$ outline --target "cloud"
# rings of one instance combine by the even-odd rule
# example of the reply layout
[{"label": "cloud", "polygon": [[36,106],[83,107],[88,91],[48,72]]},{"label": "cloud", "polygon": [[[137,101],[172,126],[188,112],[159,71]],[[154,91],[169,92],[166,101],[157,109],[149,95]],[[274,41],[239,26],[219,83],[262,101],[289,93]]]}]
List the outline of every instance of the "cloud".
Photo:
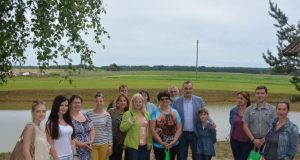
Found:
[{"label": "cloud", "polygon": [[[183,1],[177,0],[128,0],[124,1],[114,0],[103,1],[108,13],[103,16],[103,25],[110,34],[112,38],[104,41],[106,48],[105,50],[93,43],[92,37],[85,37],[91,46],[98,53],[94,57],[94,62],[96,66],[108,65],[112,63],[123,65],[195,65],[196,44],[196,40],[199,40],[199,63],[208,66],[230,66],[253,67],[269,67],[262,58],[262,53],[268,49],[275,50],[277,42],[273,25],[274,21],[268,14],[269,6],[268,1],[256,0],[249,1],[231,0],[216,0],[212,1],[198,0],[187,0]],[[287,15],[293,24],[299,20],[300,11],[297,6],[300,6],[300,1],[292,0],[294,1],[278,1],[280,7]]]}]

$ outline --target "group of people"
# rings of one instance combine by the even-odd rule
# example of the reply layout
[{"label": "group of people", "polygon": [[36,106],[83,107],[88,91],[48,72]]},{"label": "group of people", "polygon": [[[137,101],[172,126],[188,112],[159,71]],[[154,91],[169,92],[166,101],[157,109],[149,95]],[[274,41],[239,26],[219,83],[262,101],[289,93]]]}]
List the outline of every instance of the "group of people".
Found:
[{"label": "group of people", "polygon": [[263,86],[258,86],[255,91],[256,102],[255,104],[251,104],[249,93],[244,91],[237,93],[237,104],[231,109],[229,121],[231,125],[230,138],[230,143],[233,154],[235,160],[246,160],[251,150],[256,150],[262,155],[261,160],[292,160],[297,153],[298,137],[298,127],[288,119],[288,113],[290,109],[290,104],[286,101],[279,101],[275,108],[271,104],[267,103],[268,91],[267,87]]},{"label": "group of people", "polygon": [[[46,129],[42,130],[41,123],[46,117],[46,107],[44,101],[35,101],[32,106],[33,125],[26,125],[23,134],[23,153],[27,160],[108,160],[149,160],[152,149],[157,160],[165,160],[166,153],[170,156],[170,160],[186,160],[190,146],[193,160],[210,160],[215,154],[214,143],[216,143],[216,125],[210,116],[202,98],[194,95],[192,82],[186,80],[182,86],[183,95],[179,97],[179,89],[175,86],[168,87],[168,91],[162,91],[157,94],[158,105],[151,103],[149,94],[145,89],[135,94],[128,100],[128,88],[125,84],[119,87],[119,96],[106,107],[104,102],[105,98],[102,93],[98,93],[94,96],[95,102],[95,107],[85,113],[80,110],[84,99],[78,95],[72,95],[69,99],[62,95],[56,96],[53,102],[50,115],[46,123]],[[288,102],[279,102],[275,108],[266,102],[268,92],[266,87],[260,86],[255,90],[256,104],[251,104],[249,92],[237,92],[237,104],[230,112],[229,118],[231,126],[230,143],[235,160],[246,160],[251,149],[256,148],[260,150],[264,159],[269,160],[293,159],[297,151],[298,137],[298,128],[287,117],[290,108]],[[34,139],[35,154],[30,154],[30,142]]]}]

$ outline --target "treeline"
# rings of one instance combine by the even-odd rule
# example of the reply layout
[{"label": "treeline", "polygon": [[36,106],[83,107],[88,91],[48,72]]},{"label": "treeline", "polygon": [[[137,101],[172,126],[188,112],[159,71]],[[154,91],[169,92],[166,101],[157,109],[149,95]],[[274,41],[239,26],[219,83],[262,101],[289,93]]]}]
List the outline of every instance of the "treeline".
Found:
[{"label": "treeline", "polygon": [[[159,65],[151,66],[145,65],[133,66],[119,65],[115,64],[111,64],[108,66],[96,67],[92,68],[88,66],[82,65],[74,65],[73,67],[77,69],[85,69],[89,70],[94,69],[101,69],[107,71],[195,71],[195,67],[193,66],[181,66],[177,65],[171,66]],[[263,74],[273,74],[272,70],[268,68],[260,68],[240,67],[211,67],[199,66],[197,71],[204,72],[219,72],[240,73],[244,73]],[[59,66],[51,66],[48,68],[53,69],[66,69],[69,67],[66,65],[61,65]],[[36,66],[23,66],[20,68],[39,68]],[[19,66],[14,66],[14,68],[19,68]]]},{"label": "treeline", "polygon": [[[160,65],[150,66],[145,65],[135,66],[129,66],[112,64],[108,66],[104,66],[100,67],[102,69],[108,71],[149,71],[153,70],[162,71],[195,71],[196,68],[193,66],[177,66],[179,65],[169,66]],[[198,71],[203,72],[221,72],[240,73],[244,73],[263,74],[269,74],[273,71],[271,69],[267,68],[259,68],[239,67],[211,67],[199,66],[198,69]]]}]

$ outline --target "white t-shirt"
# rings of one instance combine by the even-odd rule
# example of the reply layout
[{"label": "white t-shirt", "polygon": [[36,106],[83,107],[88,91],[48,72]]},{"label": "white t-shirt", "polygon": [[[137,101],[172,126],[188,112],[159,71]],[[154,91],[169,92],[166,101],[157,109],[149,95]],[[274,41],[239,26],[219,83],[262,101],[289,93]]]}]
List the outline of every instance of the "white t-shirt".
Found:
[{"label": "white t-shirt", "polygon": [[72,138],[73,128],[69,125],[63,126],[65,125],[59,125],[59,138],[54,140],[54,147],[57,153],[59,158],[65,156],[67,156],[72,155],[72,148],[71,144]]}]

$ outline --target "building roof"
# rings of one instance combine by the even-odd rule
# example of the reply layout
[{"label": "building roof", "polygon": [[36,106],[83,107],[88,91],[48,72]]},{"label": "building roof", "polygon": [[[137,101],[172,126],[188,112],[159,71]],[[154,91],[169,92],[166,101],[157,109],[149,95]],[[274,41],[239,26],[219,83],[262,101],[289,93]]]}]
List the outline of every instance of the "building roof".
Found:
[{"label": "building roof", "polygon": [[283,55],[288,56],[293,56],[299,54],[300,56],[300,37],[298,37],[295,41],[288,45],[283,51]]}]

